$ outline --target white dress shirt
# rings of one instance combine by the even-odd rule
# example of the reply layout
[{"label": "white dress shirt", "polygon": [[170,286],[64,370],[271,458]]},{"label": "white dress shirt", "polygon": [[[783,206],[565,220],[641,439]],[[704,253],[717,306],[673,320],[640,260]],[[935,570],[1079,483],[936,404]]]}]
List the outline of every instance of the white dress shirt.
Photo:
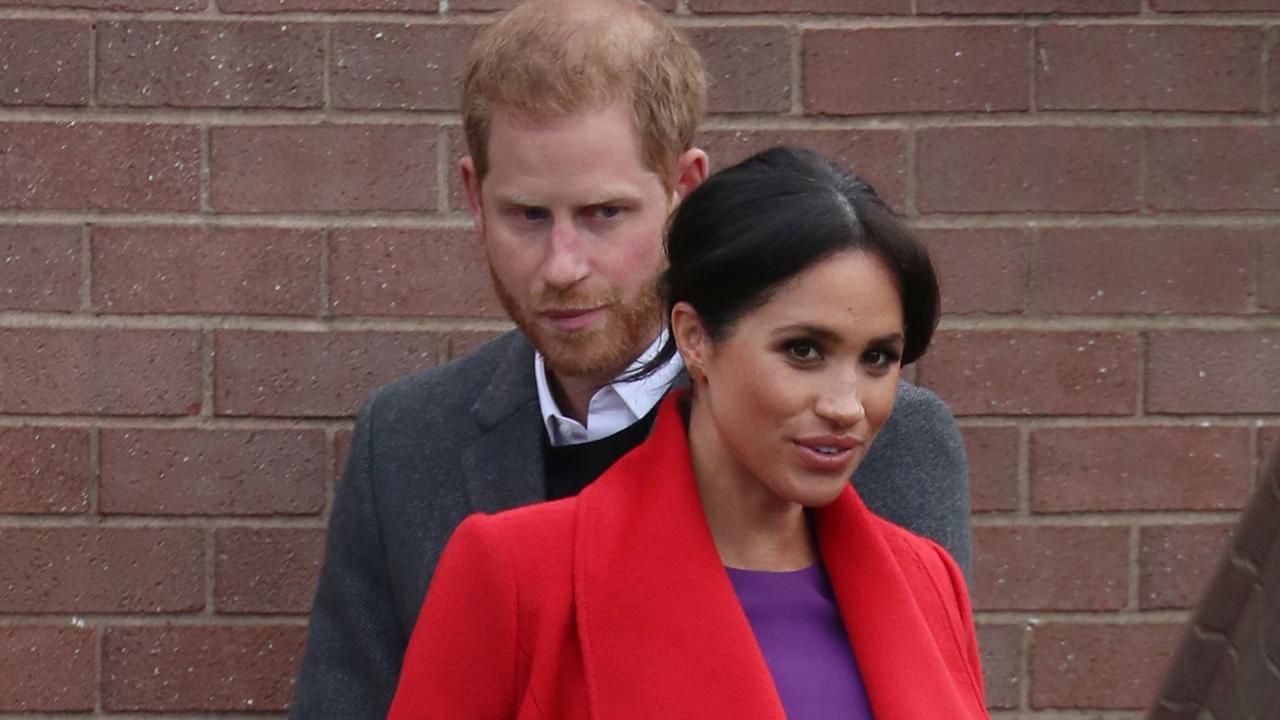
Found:
[{"label": "white dress shirt", "polygon": [[[552,446],[574,445],[593,441],[607,437],[628,427],[650,412],[664,396],[671,383],[684,367],[678,353],[652,374],[635,381],[616,381],[598,390],[589,401],[586,426],[561,412],[550,390],[544,358],[535,352],[535,377],[541,411]],[[628,368],[622,376],[640,367],[659,352],[668,335],[665,330]]]}]

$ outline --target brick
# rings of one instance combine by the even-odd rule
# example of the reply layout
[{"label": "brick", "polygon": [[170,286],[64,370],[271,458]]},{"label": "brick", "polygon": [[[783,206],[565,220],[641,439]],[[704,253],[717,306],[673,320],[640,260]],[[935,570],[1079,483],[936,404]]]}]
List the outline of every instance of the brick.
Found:
[{"label": "brick", "polygon": [[[301,11],[344,12],[392,12],[435,13],[439,6],[438,0],[216,0],[217,7],[226,12],[237,12],[261,14]],[[459,9],[454,2],[450,9]]]},{"label": "brick", "polygon": [[1151,9],[1162,12],[1271,12],[1280,11],[1280,7],[1275,0],[1151,0]]},{"label": "brick", "polygon": [[79,106],[87,104],[89,97],[91,26],[87,23],[74,21],[18,20],[0,21],[0,56],[5,60],[0,66],[0,105],[28,105]]},{"label": "brick", "polygon": [[463,357],[486,343],[498,337],[503,333],[495,331],[459,331],[449,333],[446,337],[449,353],[448,357],[451,360]]},{"label": "brick", "polygon": [[88,510],[88,495],[91,477],[90,456],[90,435],[88,429],[54,428],[17,428],[0,428],[0,514],[21,513],[82,513]]},{"label": "brick", "polygon": [[1037,29],[1036,95],[1038,108],[1064,110],[1166,110],[1244,112],[1260,110],[1260,62],[1263,36],[1260,28],[1176,26],[1074,26],[1052,25]]},{"label": "brick", "polygon": [[1154,332],[1149,335],[1147,346],[1147,381],[1146,410],[1153,413],[1280,413],[1280,331],[1186,331]]},{"label": "brick", "polygon": [[195,528],[157,528],[44,527],[0,529],[0,545],[7,549],[0,556],[0,613],[153,613],[197,611],[205,607],[203,531]]},{"label": "brick", "polygon": [[1033,709],[1061,708],[1143,709],[1154,699],[1162,676],[1170,662],[1182,629],[1178,624],[1080,624],[1050,623],[1033,628],[1030,664],[1031,677],[1030,704]]},{"label": "brick", "polygon": [[[1258,305],[1263,309],[1272,310],[1280,310],[1280,236],[1259,238],[1259,260],[1255,265],[1258,269],[1257,277],[1258,281],[1257,298]],[[1280,74],[1280,66],[1276,71]],[[1280,58],[1280,51],[1276,54]],[[1276,95],[1280,99],[1280,92]]]},{"label": "brick", "polygon": [[685,29],[686,34],[703,59],[710,82],[708,90],[708,108],[710,113],[784,113],[790,111],[793,89],[791,79],[791,37],[787,28],[772,26],[735,26],[731,27],[698,27]]},{"label": "brick", "polygon": [[1126,14],[1135,14],[1141,11],[1140,0],[917,0],[917,12],[922,15],[943,14]]},{"label": "brick", "polygon": [[687,6],[695,13],[718,13],[723,14],[746,13],[813,13],[836,14],[891,15],[911,15],[911,0],[687,0]]},{"label": "brick", "polygon": [[1064,332],[1000,332],[939,332],[918,370],[918,380],[947,399],[955,415],[1131,415],[1136,404],[1137,384],[1136,371],[1137,355],[1134,337],[1119,334]]},{"label": "brick", "polygon": [[166,10],[178,12],[191,12],[205,9],[208,5],[208,0],[3,0],[3,5],[8,6],[30,7],[79,8],[84,9],[133,12],[151,10]]},{"label": "brick", "polygon": [[323,126],[224,127],[211,129],[211,201],[214,208],[223,212],[315,212],[338,211],[423,211],[435,209],[436,129],[422,126],[361,125]]},{"label": "brick", "polygon": [[1008,111],[1027,110],[1030,102],[1026,63],[1031,34],[1026,28],[1014,26],[949,26],[945,27],[882,28],[855,30],[814,30],[803,33],[803,70],[804,104],[806,114],[849,115],[906,112]]},{"label": "brick", "polygon": [[214,593],[215,606],[220,613],[284,613],[305,614],[310,607],[319,575],[323,554],[324,532],[322,528],[306,529],[229,528],[218,530],[215,535],[217,548]]},{"label": "brick", "polygon": [[334,106],[341,108],[440,110],[454,111],[460,109],[463,64],[477,26],[377,25],[345,25],[337,25],[333,31],[332,93]]},{"label": "brick", "polygon": [[1023,626],[1013,625],[980,624],[977,628],[987,706],[992,709],[1018,708],[1021,686],[1020,671],[1023,639],[1027,631]]},{"label": "brick", "polygon": [[1052,527],[1019,526],[1015,527],[974,527],[974,557],[973,598],[975,610],[1119,610],[1127,603],[1128,582],[1129,530],[1122,527]]},{"label": "brick", "polygon": [[93,232],[93,305],[100,312],[131,314],[213,313],[218,314],[316,315],[320,305],[321,231],[192,227],[115,227],[96,227]]},{"label": "brick", "polygon": [[68,226],[24,226],[0,226],[0,310],[24,310],[42,312],[68,312],[79,308],[81,283],[80,228]]},{"label": "brick", "polygon": [[430,333],[359,332],[339,333],[222,331],[216,334],[215,403],[217,415],[343,417],[354,414],[372,389],[407,373],[433,365],[438,357],[438,337]]},{"label": "brick", "polygon": [[0,711],[23,712],[92,711],[95,704],[95,689],[94,630],[85,628],[22,625],[0,627]]},{"label": "brick", "polygon": [[319,26],[270,23],[126,22],[103,23],[98,27],[97,58],[97,96],[103,105],[195,107],[272,107],[295,108],[318,107],[324,104],[324,35]]},{"label": "brick", "polygon": [[1197,604],[1207,588],[1206,580],[1213,576],[1216,566],[1227,547],[1232,533],[1232,524],[1205,524],[1146,527],[1141,528],[1139,558],[1139,602],[1142,609],[1191,608]]},{"label": "brick", "polygon": [[756,153],[778,145],[808,147],[824,155],[873,185],[878,195],[891,206],[900,211],[904,210],[907,193],[907,136],[897,130],[708,130],[699,134],[698,143],[708,153],[713,169],[726,168]]},{"label": "brick", "polygon": [[1011,511],[1019,508],[1019,472],[1020,430],[1015,427],[970,427],[961,427],[969,473],[972,509],[976,512]]},{"label": "brick", "polygon": [[1142,131],[1133,128],[1043,127],[967,127],[923,129],[918,133],[918,206],[923,212],[1125,212],[1139,209],[1139,159]]},{"label": "brick", "polygon": [[941,286],[943,312],[948,315],[977,313],[1016,314],[1023,312],[1027,302],[1028,234],[1021,230],[997,228],[976,230],[964,229],[931,229],[917,231],[918,236],[927,243]]},{"label": "brick", "polygon": [[[1265,426],[1259,429],[1259,471],[1264,472],[1267,468],[1267,464],[1270,459],[1280,462],[1280,449],[1280,426]],[[1268,479],[1263,475],[1259,475],[1259,482],[1264,482]]]},{"label": "brick", "polygon": [[193,211],[199,209],[200,170],[199,131],[196,127],[149,125],[73,123],[0,123],[0,208],[32,210],[87,209],[143,211]]},{"label": "brick", "polygon": [[1030,312],[1041,314],[1240,314],[1248,310],[1252,272],[1251,249],[1258,232],[1216,228],[1106,228],[1102,229],[1043,229],[1030,247]]},{"label": "brick", "polygon": [[492,289],[483,240],[475,233],[470,231],[350,230],[336,232],[331,241],[330,269],[331,309],[337,315],[503,316],[503,311]]},{"label": "brick", "polygon": [[1220,510],[1241,508],[1247,498],[1252,475],[1248,428],[1210,427],[1095,427],[1091,428],[1048,428],[1033,430],[1030,440],[1030,481],[1032,510],[1045,513],[1096,511],[1153,510]]},{"label": "brick", "polygon": [[317,514],[324,508],[326,481],[332,475],[326,439],[322,430],[212,430],[108,429],[101,432],[101,454],[100,507],[103,514],[168,515],[232,515]]},{"label": "brick", "polygon": [[1150,204],[1156,209],[1182,212],[1216,210],[1249,210],[1280,211],[1280,163],[1260,161],[1280,157],[1280,127],[1237,126],[1230,127],[1148,128],[1150,146],[1148,197]]},{"label": "brick", "polygon": [[104,329],[5,329],[0,330],[0,367],[5,369],[4,381],[0,383],[0,412],[26,414],[182,415],[199,412],[201,402],[200,338],[196,332]]},{"label": "brick", "polygon": [[102,705],[109,712],[150,711],[275,711],[287,709],[305,641],[305,626],[274,625],[214,626],[109,627],[104,633],[102,653]]},{"label": "brick", "polygon": [[[466,11],[492,11],[509,9],[515,4],[515,0],[451,0],[448,7],[451,12]],[[676,6],[676,0],[645,0],[651,5],[661,10],[668,11],[674,10]]]}]

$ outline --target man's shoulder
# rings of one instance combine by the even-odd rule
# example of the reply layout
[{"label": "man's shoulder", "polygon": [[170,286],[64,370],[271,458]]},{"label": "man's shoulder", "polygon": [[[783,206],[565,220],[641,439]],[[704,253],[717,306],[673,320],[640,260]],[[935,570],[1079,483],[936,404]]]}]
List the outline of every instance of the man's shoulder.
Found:
[{"label": "man's shoulder", "polygon": [[[380,417],[403,417],[406,412],[419,421],[424,415],[455,419],[475,406],[481,392],[505,373],[528,373],[527,382],[532,386],[533,351],[524,335],[514,330],[502,334],[463,356],[440,365],[423,369],[397,379],[376,389],[371,396],[376,399],[372,409]],[[512,357],[528,354],[528,362],[510,368]],[[513,383],[526,382],[525,378],[501,378]]]},{"label": "man's shoulder", "polygon": [[907,415],[919,420],[931,418],[951,420],[951,413],[945,402],[929,389],[915,385],[909,382],[900,382],[893,413]]}]

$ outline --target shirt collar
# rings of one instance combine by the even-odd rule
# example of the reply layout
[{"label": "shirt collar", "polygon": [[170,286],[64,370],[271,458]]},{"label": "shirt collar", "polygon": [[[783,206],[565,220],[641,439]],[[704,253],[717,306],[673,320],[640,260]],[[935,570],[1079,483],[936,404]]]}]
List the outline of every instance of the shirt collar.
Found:
[{"label": "shirt collar", "polygon": [[[619,380],[599,389],[589,401],[587,422],[584,426],[561,412],[551,392],[544,358],[540,352],[535,352],[534,371],[540,409],[552,446],[558,446],[590,442],[613,434],[631,425],[649,413],[660,401],[683,368],[682,360],[677,353],[651,374],[638,380]],[[665,329],[619,377],[638,369],[658,354],[669,336]]]}]

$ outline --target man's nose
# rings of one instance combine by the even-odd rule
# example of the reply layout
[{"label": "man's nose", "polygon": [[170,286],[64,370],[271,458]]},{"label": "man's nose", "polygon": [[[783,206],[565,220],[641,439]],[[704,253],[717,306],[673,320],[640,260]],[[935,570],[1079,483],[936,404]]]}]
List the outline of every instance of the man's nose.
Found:
[{"label": "man's nose", "polygon": [[586,253],[585,240],[570,219],[555,218],[547,240],[547,248],[542,270],[543,281],[549,286],[562,289],[567,288],[584,279],[589,273],[590,266]]}]

